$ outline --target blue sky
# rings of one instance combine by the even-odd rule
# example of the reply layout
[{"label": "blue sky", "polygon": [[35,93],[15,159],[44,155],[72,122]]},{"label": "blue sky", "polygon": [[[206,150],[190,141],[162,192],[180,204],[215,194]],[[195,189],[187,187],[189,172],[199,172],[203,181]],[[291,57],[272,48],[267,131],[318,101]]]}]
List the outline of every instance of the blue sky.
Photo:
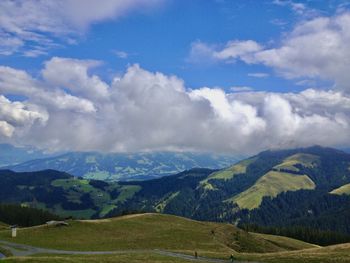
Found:
[{"label": "blue sky", "polygon": [[[87,32],[80,36],[75,36],[76,44],[67,44],[63,39],[57,38],[60,46],[47,50],[48,54],[36,57],[24,57],[21,53],[1,57],[2,64],[35,72],[40,70],[43,62],[49,57],[55,56],[82,59],[94,59],[103,61],[104,65],[97,70],[102,78],[109,82],[114,73],[124,71],[128,64],[138,63],[143,67],[152,71],[158,71],[179,76],[184,79],[187,85],[192,88],[196,88],[204,86],[219,86],[225,88],[233,86],[248,86],[258,90],[283,91],[299,90],[303,88],[295,84],[295,80],[289,81],[279,77],[269,68],[259,65],[248,65],[238,62],[233,64],[221,63],[192,63],[188,58],[192,42],[201,41],[214,44],[225,43],[232,39],[244,40],[249,39],[266,44],[280,42],[285,33],[291,30],[295,24],[305,19],[302,15],[295,12],[289,4],[279,5],[271,1],[242,0],[230,1],[203,0],[179,1],[172,0],[162,4],[154,9],[143,12],[138,10],[130,14],[89,25]],[[315,1],[299,1],[310,9],[314,9],[321,14],[334,14],[339,6],[345,1]],[[269,74],[268,78],[251,78],[247,74],[261,72]],[[117,52],[128,53],[127,58],[118,57]]]},{"label": "blue sky", "polygon": [[[117,151],[171,150],[228,151],[239,152],[243,149],[251,152],[272,147],[290,147],[325,142],[326,145],[335,146],[348,143],[350,121],[348,117],[349,89],[346,73],[349,68],[348,27],[350,5],[348,1],[338,0],[323,1],[319,0],[298,1],[288,0],[186,0],[110,0],[100,3],[94,0],[84,1],[79,0],[39,1],[5,0],[0,5],[0,88],[3,111],[0,115],[1,141],[19,144],[28,143],[55,150],[87,150]],[[131,109],[124,111],[130,103],[144,112],[153,112],[154,108],[163,107],[164,116],[144,116],[145,122],[139,127],[136,123],[142,123]],[[64,136],[55,132],[61,121],[73,122],[71,129],[80,126],[86,137],[67,132]],[[165,104],[155,101],[146,103],[146,98],[157,99],[160,88],[176,97],[185,97]],[[186,136],[180,130],[173,133],[174,127],[193,123],[187,116],[199,119],[196,124],[206,130],[189,130]],[[166,119],[183,111],[175,126],[168,126]],[[326,125],[330,127],[314,138],[307,132]],[[111,140],[91,139],[96,133],[105,136],[112,132],[116,135]],[[216,144],[209,141],[212,136],[223,137],[223,141]],[[204,134],[199,142],[190,138],[192,134]],[[47,134],[41,137],[35,134],[44,127]],[[335,130],[341,134],[337,140],[330,138]],[[268,134],[271,129],[277,130],[275,135]],[[220,132],[208,130],[209,125]],[[272,116],[276,109],[280,116]],[[256,143],[266,138],[266,143]],[[244,138],[240,143],[235,138]],[[284,124],[277,127],[276,122]]]}]

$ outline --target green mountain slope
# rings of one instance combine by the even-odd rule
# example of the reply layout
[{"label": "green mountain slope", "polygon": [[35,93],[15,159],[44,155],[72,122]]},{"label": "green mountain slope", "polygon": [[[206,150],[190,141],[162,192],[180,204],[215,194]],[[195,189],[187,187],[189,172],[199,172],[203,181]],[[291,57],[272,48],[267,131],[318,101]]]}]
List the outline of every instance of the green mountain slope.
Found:
[{"label": "green mountain slope", "polygon": [[237,203],[240,208],[254,209],[259,207],[264,197],[275,197],[279,194],[283,192],[290,191],[295,191],[303,189],[314,189],[315,185],[313,181],[306,175],[299,175],[283,172],[270,171],[264,175],[251,187],[245,191],[234,197],[228,200],[234,203]]},{"label": "green mountain slope", "polygon": [[12,166],[4,167],[8,169],[19,172],[25,172],[52,169],[66,172],[70,174],[88,179],[115,181],[131,180],[150,179],[173,174],[192,168],[198,167],[214,169],[218,169],[226,167],[237,161],[237,158],[231,155],[222,155],[195,153],[174,153],[170,152],[148,153],[122,154],[116,153],[105,154],[90,152],[73,152],[53,157],[41,159],[36,159],[26,162]]},{"label": "green mountain slope", "polygon": [[350,195],[350,184],[346,184],[338,188],[331,191],[330,193],[332,194],[343,195],[341,194]]},{"label": "green mountain slope", "polygon": [[35,173],[16,173],[8,171],[0,171],[0,197],[7,202],[14,202],[47,209],[62,216],[73,216],[77,218],[92,218],[113,216],[138,211],[156,212],[177,215],[200,220],[221,221],[237,224],[256,223],[266,226],[284,224],[290,226],[300,225],[309,227],[316,225],[319,229],[350,233],[350,219],[346,216],[350,202],[350,196],[330,194],[330,192],[350,183],[350,155],[334,149],[318,147],[264,152],[222,170],[192,169],[174,175],[146,181],[106,182],[72,177],[68,174],[54,171],[46,171]]},{"label": "green mountain slope", "polygon": [[135,193],[140,188],[137,186],[121,186],[115,183],[111,184],[101,181],[80,179],[65,173],[52,170],[47,170],[36,172],[18,173],[7,170],[0,170],[0,201],[6,203],[15,203],[27,206],[45,209],[64,217],[72,216],[76,218],[81,218],[102,217],[116,207],[120,203]]}]

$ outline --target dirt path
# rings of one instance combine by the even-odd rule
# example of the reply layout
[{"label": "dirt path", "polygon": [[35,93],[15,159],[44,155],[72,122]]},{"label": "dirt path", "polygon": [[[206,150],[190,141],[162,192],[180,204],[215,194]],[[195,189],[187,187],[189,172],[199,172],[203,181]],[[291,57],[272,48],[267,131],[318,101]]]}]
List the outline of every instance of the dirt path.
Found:
[{"label": "dirt path", "polygon": [[[161,255],[192,261],[204,262],[213,263],[224,263],[231,262],[228,260],[224,260],[202,257],[195,258],[194,256],[178,253],[168,251],[160,250],[154,249],[156,250],[129,250],[107,251],[77,251],[61,250],[41,248],[32,246],[5,241],[0,241],[0,245],[4,248],[10,250],[13,255],[19,257],[24,256],[28,256],[36,254],[50,254],[83,255],[98,255],[119,254],[123,254],[127,253],[130,254],[155,253]],[[242,261],[234,261],[238,263],[245,263]]]}]

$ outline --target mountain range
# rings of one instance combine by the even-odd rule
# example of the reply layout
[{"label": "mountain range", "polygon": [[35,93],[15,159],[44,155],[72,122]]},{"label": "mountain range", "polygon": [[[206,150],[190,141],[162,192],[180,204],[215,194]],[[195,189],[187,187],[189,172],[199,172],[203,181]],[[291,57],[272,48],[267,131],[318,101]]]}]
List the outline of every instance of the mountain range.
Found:
[{"label": "mountain range", "polygon": [[34,148],[24,147],[16,147],[3,143],[0,147],[0,167],[19,172],[28,172],[52,169],[69,173],[72,175],[89,179],[114,181],[137,180],[142,180],[156,178],[177,173],[189,169],[197,167],[204,167],[212,169],[220,169],[226,167],[239,160],[238,156],[219,154],[200,153],[182,152],[184,153],[170,152],[138,153],[109,153],[87,152],[71,152],[60,154],[46,154]]},{"label": "mountain range", "polygon": [[10,144],[0,144],[0,167],[6,166],[13,165],[31,160],[36,159],[45,158],[51,156],[50,154],[45,153],[42,151],[34,147],[30,146],[21,146],[23,147],[14,146]]},{"label": "mountain range", "polygon": [[62,216],[73,216],[79,218],[95,218],[118,215],[135,211],[157,212],[178,215],[200,220],[229,222],[239,225],[257,224],[261,226],[305,226],[346,233],[350,234],[350,154],[335,149],[315,147],[287,150],[266,151],[237,163],[225,169],[217,170],[198,168],[187,170],[177,174],[156,179],[143,181],[109,182],[75,177],[67,173],[50,170],[38,172],[15,172],[8,170],[0,170],[0,199],[4,202],[9,202],[46,209]]}]

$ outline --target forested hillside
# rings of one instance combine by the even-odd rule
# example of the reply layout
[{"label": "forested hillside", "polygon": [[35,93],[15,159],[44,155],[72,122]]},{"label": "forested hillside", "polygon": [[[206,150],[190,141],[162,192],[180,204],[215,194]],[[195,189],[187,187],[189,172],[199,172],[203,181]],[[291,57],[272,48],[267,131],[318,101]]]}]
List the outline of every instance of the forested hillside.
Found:
[{"label": "forested hillside", "polygon": [[1,198],[7,202],[14,202],[46,209],[62,216],[72,216],[78,218],[94,218],[114,216],[134,212],[157,212],[178,215],[200,220],[228,222],[241,226],[257,225],[264,228],[275,227],[293,228],[300,227],[350,234],[350,193],[347,188],[350,183],[350,155],[338,150],[319,147],[311,147],[302,149],[265,151],[222,170],[192,169],[174,175],[146,181],[132,181],[115,183],[77,178],[65,173],[50,170],[30,173],[16,173],[4,170],[0,172]]}]

